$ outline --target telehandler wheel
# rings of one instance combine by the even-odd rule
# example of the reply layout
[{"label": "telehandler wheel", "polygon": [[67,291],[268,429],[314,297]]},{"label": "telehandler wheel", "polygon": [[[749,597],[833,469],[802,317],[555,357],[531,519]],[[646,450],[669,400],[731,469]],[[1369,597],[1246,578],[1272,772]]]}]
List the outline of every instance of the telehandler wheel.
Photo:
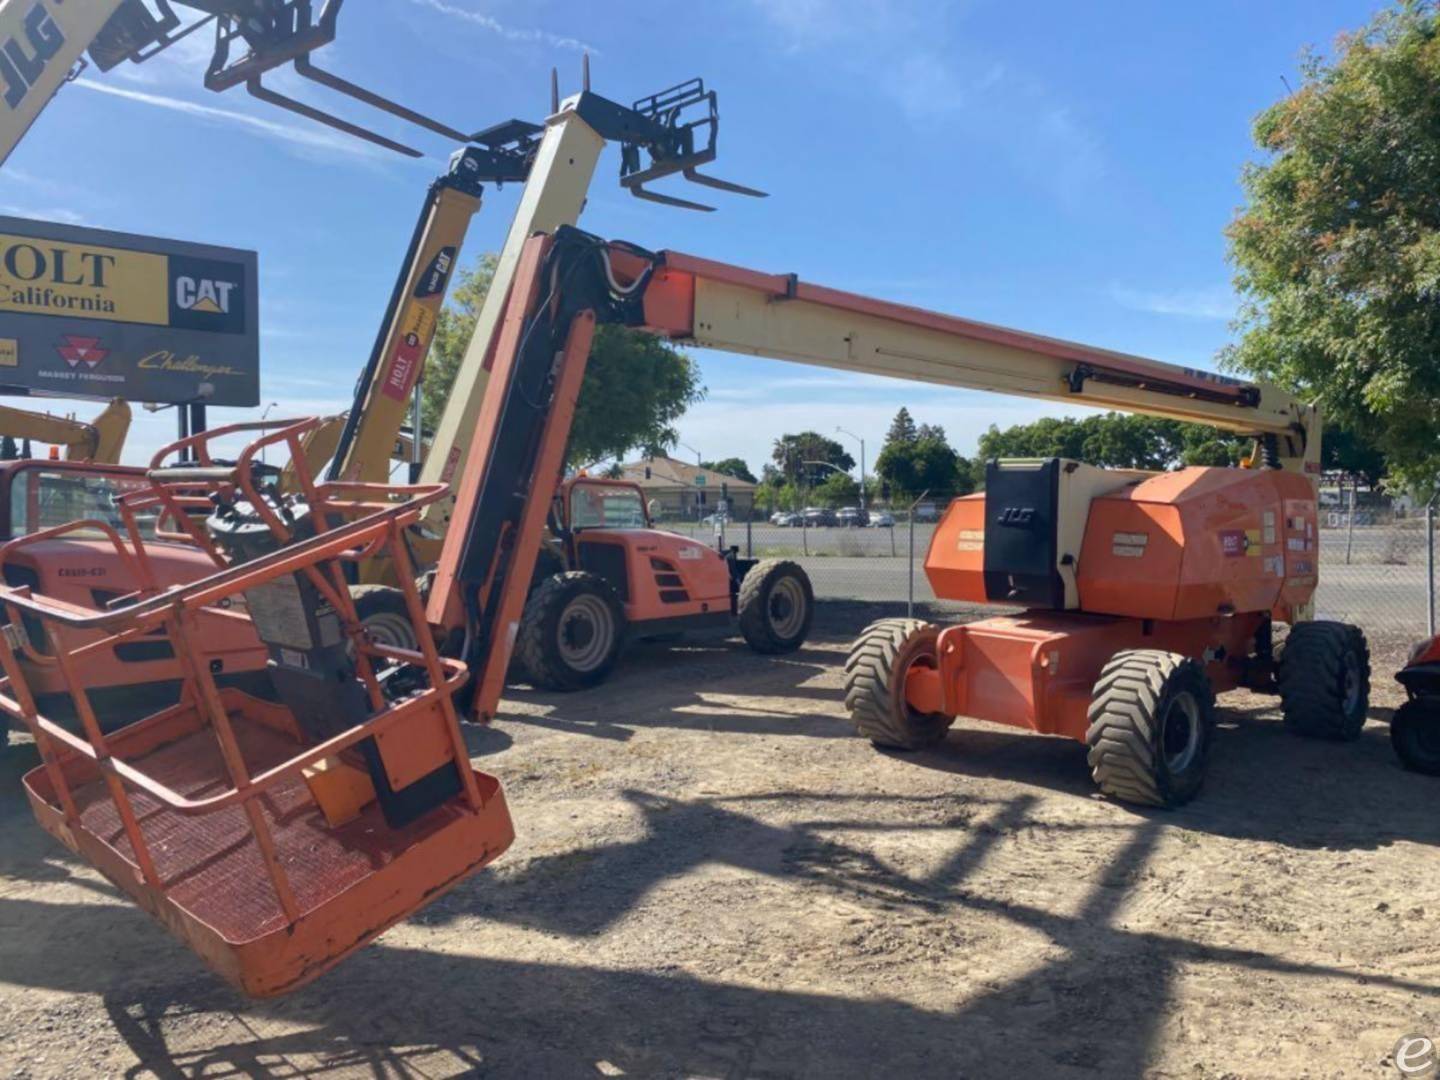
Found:
[{"label": "telehandler wheel", "polygon": [[1440,776],[1440,698],[1421,696],[1408,701],[1397,710],[1391,720],[1391,739],[1393,748],[1405,767],[1413,771],[1433,776]]},{"label": "telehandler wheel", "polygon": [[380,585],[358,585],[350,587],[350,593],[360,622],[375,643],[419,652],[419,645],[403,592],[396,588]]},{"label": "telehandler wheel", "polygon": [[1292,625],[1279,661],[1278,682],[1285,726],[1300,735],[1349,742],[1359,737],[1368,711],[1370,680],[1370,657],[1365,637],[1359,628],[1338,622],[1314,621]]},{"label": "telehandler wheel", "polygon": [[845,703],[859,734],[878,747],[912,751],[935,745],[944,738],[954,719],[939,713],[918,713],[905,702],[905,676],[912,666],[937,666],[937,640],[941,629],[934,624],[912,619],[885,619],[867,626],[852,646],[844,668]]},{"label": "telehandler wheel", "polygon": [[790,560],[766,560],[756,564],[747,573],[740,587],[737,605],[740,630],[748,645],[757,652],[764,654],[779,654],[796,650],[806,641],[814,617],[814,592],[808,576],[800,565]]},{"label": "telehandler wheel", "polygon": [[606,678],[618,659],[624,636],[624,612],[612,586],[602,577],[581,570],[556,574],[532,592],[522,614],[515,652],[535,688],[560,691],[576,690],[596,685]]},{"label": "telehandler wheel", "polygon": [[1214,718],[1214,694],[1202,665],[1192,658],[1157,650],[1128,650],[1116,653],[1104,667],[1093,693],[1086,739],[1093,779],[1104,794],[1125,802],[1162,807],[1179,806],[1194,797],[1203,782]]}]

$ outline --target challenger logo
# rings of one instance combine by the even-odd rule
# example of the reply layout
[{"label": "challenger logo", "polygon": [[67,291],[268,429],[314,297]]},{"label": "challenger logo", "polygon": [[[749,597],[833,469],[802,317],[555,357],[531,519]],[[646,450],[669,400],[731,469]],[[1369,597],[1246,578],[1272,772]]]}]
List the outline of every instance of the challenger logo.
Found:
[{"label": "challenger logo", "polygon": [[65,43],[64,34],[51,16],[44,3],[36,1],[24,14],[21,32],[0,39],[0,84],[3,84],[5,104],[12,110],[18,108]]},{"label": "challenger logo", "polygon": [[103,347],[99,338],[74,335],[64,335],[56,346],[56,351],[72,369],[85,364],[86,369],[93,369],[109,355],[110,350]]}]

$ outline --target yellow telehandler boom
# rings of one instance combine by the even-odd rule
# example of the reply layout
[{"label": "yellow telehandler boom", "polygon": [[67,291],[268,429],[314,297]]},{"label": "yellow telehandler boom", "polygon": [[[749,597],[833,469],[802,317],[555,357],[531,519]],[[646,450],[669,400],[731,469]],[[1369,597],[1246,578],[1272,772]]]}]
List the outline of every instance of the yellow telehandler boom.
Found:
[{"label": "yellow telehandler boom", "polygon": [[22,441],[34,441],[65,448],[65,460],[118,465],[131,422],[131,409],[127,402],[118,398],[113,400],[89,423],[74,418],[22,409],[0,404],[0,436]]}]

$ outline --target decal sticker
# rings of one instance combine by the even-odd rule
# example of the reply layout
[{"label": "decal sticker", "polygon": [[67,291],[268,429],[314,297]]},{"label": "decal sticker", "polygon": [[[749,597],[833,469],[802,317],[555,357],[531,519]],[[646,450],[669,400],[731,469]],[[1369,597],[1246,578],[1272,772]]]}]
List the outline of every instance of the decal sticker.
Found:
[{"label": "decal sticker", "polygon": [[1219,531],[1219,537],[1223,556],[1227,558],[1242,557],[1259,557],[1261,553],[1261,534],[1259,530],[1249,530],[1232,529]]},{"label": "decal sticker", "polygon": [[418,304],[412,304],[405,314],[398,341],[387,373],[381,385],[382,394],[394,400],[403,401],[407,399],[417,378],[435,327],[435,316],[426,308]]},{"label": "decal sticker", "polygon": [[699,561],[702,557],[702,549],[695,547],[684,547],[679,550],[678,555],[679,559],[686,561]]},{"label": "decal sticker", "polygon": [[1274,511],[1268,510],[1264,512],[1263,521],[1263,543],[1266,545],[1271,545],[1277,542],[1276,529],[1276,517]]},{"label": "decal sticker", "polygon": [[983,551],[984,541],[984,534],[983,530],[966,529],[959,532],[956,548],[960,551],[970,551],[974,552]]},{"label": "decal sticker", "polygon": [[1269,576],[1274,576],[1278,577],[1283,576],[1284,570],[1283,557],[1279,555],[1265,557],[1264,562],[1264,573]]},{"label": "decal sticker", "polygon": [[0,366],[9,367],[16,367],[19,363],[19,344],[17,340],[8,338],[0,338]]},{"label": "decal sticker", "polygon": [[1112,544],[1112,555],[1116,557],[1127,558],[1140,558],[1144,556],[1147,549],[1143,546],[1134,545]]},{"label": "decal sticker", "polygon": [[1148,533],[1116,532],[1112,536],[1112,556],[1126,558],[1139,558],[1144,556],[1148,543]]},{"label": "decal sticker", "polygon": [[451,270],[455,262],[456,250],[455,246],[446,246],[440,249],[420,276],[414,291],[415,298],[421,299],[437,295],[445,291]]}]

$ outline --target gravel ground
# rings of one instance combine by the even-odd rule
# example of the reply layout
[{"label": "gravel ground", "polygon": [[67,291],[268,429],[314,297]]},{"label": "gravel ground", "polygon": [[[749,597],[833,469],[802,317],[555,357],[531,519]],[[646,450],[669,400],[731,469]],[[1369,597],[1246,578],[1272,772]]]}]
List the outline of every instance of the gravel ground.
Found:
[{"label": "gravel ground", "polygon": [[955,1077],[1397,1076],[1386,1055],[1404,1032],[1440,1035],[1440,785],[1397,768],[1386,735],[1393,654],[1378,663],[1375,717],[1357,745],[1310,743],[1285,734],[1271,700],[1240,693],[1225,698],[1209,782],[1196,803],[1173,813],[1135,811],[1094,795],[1080,745],[964,721],[935,752],[881,755],[853,736],[842,711],[839,668],[849,634],[875,611],[832,604],[812,646],[787,659],[758,659],[736,644],[634,648],[617,677],[599,692],[563,697],[515,690],[494,727],[468,731],[475,758],[504,781],[520,833],[514,848],[495,864],[295,996],[249,1003],[220,984],[181,946],[33,825],[16,781],[35,753],[21,744],[0,765],[0,1076]]}]

